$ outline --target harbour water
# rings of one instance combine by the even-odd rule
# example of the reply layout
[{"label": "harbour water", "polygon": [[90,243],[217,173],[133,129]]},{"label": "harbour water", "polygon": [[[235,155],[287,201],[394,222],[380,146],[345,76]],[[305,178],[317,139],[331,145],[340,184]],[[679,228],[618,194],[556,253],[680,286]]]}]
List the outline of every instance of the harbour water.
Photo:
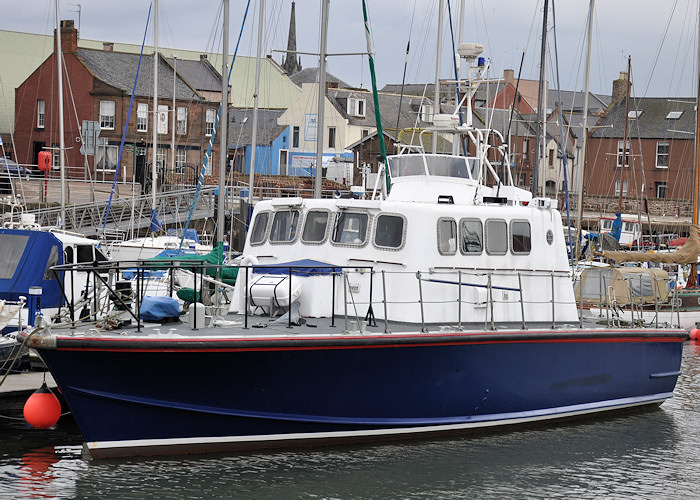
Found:
[{"label": "harbour water", "polygon": [[188,498],[331,498],[335,499],[420,498],[700,498],[700,345],[690,341],[684,347],[682,373],[673,398],[652,411],[475,436],[363,446],[287,450],[278,452],[127,459],[95,461],[82,458],[80,433],[70,417],[63,417],[54,429],[41,431],[27,428],[23,421],[6,418],[22,416],[23,399],[0,400],[0,498],[167,498],[171,499]]}]

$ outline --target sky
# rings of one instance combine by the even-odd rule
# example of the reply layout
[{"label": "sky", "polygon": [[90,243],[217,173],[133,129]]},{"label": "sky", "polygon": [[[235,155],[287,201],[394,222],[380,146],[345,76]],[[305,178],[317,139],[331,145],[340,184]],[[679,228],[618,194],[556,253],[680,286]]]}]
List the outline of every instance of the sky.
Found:
[{"label": "sky", "polygon": [[[592,92],[610,95],[613,81],[627,68],[627,59],[631,57],[633,96],[693,97],[696,93],[697,0],[598,0],[594,6],[590,88]],[[381,89],[386,83],[401,83],[405,67],[407,83],[426,83],[435,81],[439,0],[367,0],[375,57],[377,85]],[[522,58],[522,78],[538,79],[543,0],[451,0],[452,28],[458,38],[460,4],[465,4],[463,41],[482,43],[491,66],[490,76],[500,76],[504,69],[514,69],[517,76]],[[551,88],[556,87],[556,66],[561,89],[580,90],[584,88],[586,22],[590,2],[583,0],[550,1],[548,32],[549,46],[547,68]],[[83,39],[140,44],[143,38],[151,0],[120,0],[116,2],[101,0],[61,0],[60,19],[74,19]],[[217,0],[159,0],[159,46],[220,53],[222,32],[221,2]],[[328,54],[366,52],[361,0],[330,0],[328,29]],[[36,33],[51,33],[55,25],[55,0],[34,0],[18,4],[16,0],[0,0],[0,29]],[[280,62],[282,54],[274,51],[286,49],[291,0],[267,0],[265,4],[263,52]],[[297,50],[306,52],[319,53],[321,0],[297,0],[296,5]],[[367,56],[328,56],[328,71],[353,86],[371,88]],[[259,0],[253,0],[242,32],[239,54],[255,57]],[[246,0],[230,0],[229,53],[233,53],[243,20]],[[446,1],[440,77],[451,78],[454,73],[447,5]],[[318,56],[301,55],[302,67],[318,66]],[[151,22],[146,39],[151,45],[153,40]],[[406,45],[410,39],[409,59],[405,65]],[[555,9],[553,22],[551,8],[552,1]]]}]

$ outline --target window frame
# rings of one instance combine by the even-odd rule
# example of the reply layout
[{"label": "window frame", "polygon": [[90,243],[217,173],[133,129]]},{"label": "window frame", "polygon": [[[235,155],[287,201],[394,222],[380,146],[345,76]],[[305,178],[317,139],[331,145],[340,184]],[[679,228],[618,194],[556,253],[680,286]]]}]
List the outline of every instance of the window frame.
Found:
[{"label": "window frame", "polygon": [[187,135],[188,108],[185,106],[178,106],[176,109],[176,134],[181,135]]},{"label": "window frame", "polygon": [[[336,215],[330,237],[331,244],[335,246],[352,247],[362,247],[366,246],[370,238],[369,237],[372,232],[372,218],[368,212],[352,210],[340,210]],[[348,241],[342,241],[343,233],[349,229],[347,228],[341,228],[341,220],[346,217],[358,219],[362,217],[365,219],[364,237],[360,242]],[[360,226],[357,230],[358,236],[362,230],[362,222],[359,222]]]},{"label": "window frame", "polygon": [[37,102],[37,117],[36,128],[40,129],[44,129],[45,127],[46,100],[40,98]]},{"label": "window frame", "polygon": [[625,165],[626,168],[629,168],[629,164],[631,153],[631,144],[629,140],[627,141],[626,152],[623,149],[623,142],[625,142],[621,140],[617,142],[616,167],[621,168],[626,156],[627,162]]},{"label": "window frame", "polygon": [[[306,212],[299,237],[302,243],[312,245],[320,245],[326,242],[329,236],[330,230],[329,232],[331,217],[331,211],[326,209],[311,209]],[[326,221],[324,229],[322,238],[319,240],[311,240],[305,238],[305,234],[307,225],[310,221],[312,214],[317,214],[324,213],[326,216]]]},{"label": "window frame", "polygon": [[[436,241],[438,253],[444,256],[456,255],[457,250],[458,229],[456,219],[449,217],[440,217],[437,222],[436,231]],[[450,238],[443,240],[443,223],[450,223],[453,229],[452,234],[454,237],[454,246],[453,248],[449,246]]]},{"label": "window frame", "polygon": [[[374,224],[372,242],[374,247],[381,250],[396,251],[400,250],[405,246],[407,226],[407,219],[403,214],[395,213],[381,213],[375,217]],[[377,236],[380,226],[380,222],[383,217],[389,217],[401,220],[401,227],[400,238],[397,246],[381,245],[377,243]]]},{"label": "window frame", "polygon": [[[511,251],[513,255],[529,255],[532,250],[532,230],[530,222],[528,220],[520,219],[514,219],[510,221],[510,245]],[[523,224],[527,225],[528,233],[526,237],[522,242],[524,247],[527,247],[527,250],[516,250],[516,239],[515,225],[519,225]]]},{"label": "window frame", "polygon": [[[657,141],[656,144],[655,167],[661,169],[669,169],[670,151],[670,142],[666,141]],[[659,148],[665,146],[666,150],[666,153],[660,153]],[[659,162],[660,158],[665,158],[665,166]]]},{"label": "window frame", "polygon": [[[101,130],[114,130],[116,125],[116,102],[112,100],[100,100],[99,111],[99,116],[100,126]],[[111,108],[111,115],[110,112],[110,106]]]},{"label": "window frame", "polygon": [[[299,236],[299,230],[301,218],[301,213],[299,209],[288,208],[286,209],[275,210],[272,214],[272,222],[269,230],[268,241],[272,244],[289,244],[294,243]],[[277,219],[281,214],[291,214],[293,225],[293,231],[290,237],[283,239],[273,239],[273,234],[275,237],[275,230]]]},{"label": "window frame", "polygon": [[210,137],[214,134],[213,133],[216,117],[216,111],[210,108],[205,110],[205,136]]},{"label": "window frame", "polygon": [[136,131],[144,133],[148,131],[148,120],[149,108],[147,103],[137,103],[137,110]]},{"label": "window frame", "polygon": [[[485,250],[488,255],[506,255],[509,250],[509,229],[507,221],[503,219],[490,218],[485,220],[484,228],[485,230]],[[491,248],[490,244],[492,241],[496,242],[496,240],[491,240],[490,237],[492,231],[490,226],[494,224],[503,225],[504,229],[503,233],[504,237],[504,247],[503,251]]]},{"label": "window frame", "polygon": [[329,126],[327,130],[328,134],[328,148],[336,148],[337,138],[337,128],[334,126]]},{"label": "window frame", "polygon": [[[484,251],[485,246],[484,235],[484,224],[482,220],[478,218],[471,217],[461,218],[459,222],[458,234],[460,253],[463,255],[482,255]],[[480,234],[480,249],[478,252],[470,251],[465,250],[464,239],[464,224],[470,222],[478,222],[479,226]]]},{"label": "window frame", "polygon": [[300,138],[300,127],[298,126],[293,126],[292,129],[292,148],[299,148]]},{"label": "window frame", "polygon": [[[663,181],[660,181],[655,183],[655,187],[656,195],[657,198],[665,199],[667,198],[668,190],[668,186],[667,182]],[[661,192],[662,190],[663,192],[663,196],[660,196]]]},{"label": "window frame", "polygon": [[[271,211],[262,211],[257,213],[251,225],[250,234],[248,238],[250,246],[258,246],[264,244],[267,240],[267,233],[268,233],[271,220]],[[262,230],[259,240],[253,240],[253,237],[256,236],[256,230],[258,222],[263,216],[266,217],[265,224]]]}]

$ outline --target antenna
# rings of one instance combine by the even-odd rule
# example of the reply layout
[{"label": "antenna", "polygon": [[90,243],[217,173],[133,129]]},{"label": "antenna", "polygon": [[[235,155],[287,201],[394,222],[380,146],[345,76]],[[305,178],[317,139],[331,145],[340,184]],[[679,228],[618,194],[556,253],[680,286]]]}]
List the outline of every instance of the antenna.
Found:
[{"label": "antenna", "polygon": [[80,24],[81,16],[81,4],[68,4],[77,7],[77,9],[72,11],[72,12],[76,12],[77,10],[78,16],[78,32],[80,35],[80,30],[81,22]]}]

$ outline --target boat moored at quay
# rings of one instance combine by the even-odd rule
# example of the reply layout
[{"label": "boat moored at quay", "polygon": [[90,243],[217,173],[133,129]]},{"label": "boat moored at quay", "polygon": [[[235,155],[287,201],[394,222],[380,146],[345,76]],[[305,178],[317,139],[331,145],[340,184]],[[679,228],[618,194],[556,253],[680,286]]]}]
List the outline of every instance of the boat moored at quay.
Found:
[{"label": "boat moored at quay", "polygon": [[[483,61],[469,60],[474,76],[464,85],[467,114],[461,121],[454,115],[436,117],[435,125],[387,160],[384,181],[372,194],[324,199],[280,198],[256,203],[237,279],[225,313],[215,305],[191,304],[183,322],[145,323],[138,314],[141,297],[121,306],[112,328],[60,329],[43,321],[24,333],[28,345],[38,350],[53,375],[84,436],[86,449],[95,457],[181,453],[390,439],[499,427],[582,416],[659,404],[671,397],[680,369],[682,346],[688,331],[656,325],[625,327],[582,323],[574,295],[560,215],[553,200],[537,197],[513,184],[507,146],[497,131],[474,125],[469,102],[486,70]],[[438,154],[423,145],[435,135],[455,146],[450,153]],[[93,265],[93,272],[105,272],[116,263]],[[197,271],[199,264],[190,261],[185,265]]]}]

